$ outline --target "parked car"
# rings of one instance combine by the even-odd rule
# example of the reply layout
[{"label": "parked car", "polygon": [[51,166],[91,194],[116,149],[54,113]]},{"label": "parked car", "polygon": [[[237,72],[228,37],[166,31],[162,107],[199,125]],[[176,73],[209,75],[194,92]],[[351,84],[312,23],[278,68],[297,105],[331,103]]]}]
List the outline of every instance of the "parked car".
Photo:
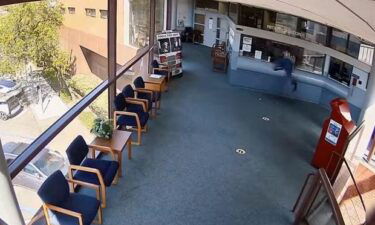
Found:
[{"label": "parked car", "polygon": [[23,94],[23,92],[21,86],[15,82],[11,80],[5,79],[0,79],[0,119],[2,120],[6,120],[14,115],[19,112],[22,108],[21,102]]},{"label": "parked car", "polygon": [[4,93],[2,94],[8,93],[14,90],[20,89],[20,85],[15,82],[14,80],[4,79],[0,79],[0,93]]},{"label": "parked car", "polygon": [[11,117],[18,113],[22,108],[22,107],[17,97],[17,94],[19,93],[11,93],[13,92],[5,94],[0,93],[0,119],[2,120],[6,120]]},{"label": "parked car", "polygon": [[[13,179],[13,184],[19,186],[28,188],[34,190],[38,190],[47,177],[57,170],[61,170],[65,175],[67,172],[68,166],[67,162],[63,156],[59,152],[47,149],[44,149]],[[7,161],[8,165],[20,154],[21,154],[28,145],[27,143],[21,143],[9,142],[4,145],[4,149],[5,157]]]}]

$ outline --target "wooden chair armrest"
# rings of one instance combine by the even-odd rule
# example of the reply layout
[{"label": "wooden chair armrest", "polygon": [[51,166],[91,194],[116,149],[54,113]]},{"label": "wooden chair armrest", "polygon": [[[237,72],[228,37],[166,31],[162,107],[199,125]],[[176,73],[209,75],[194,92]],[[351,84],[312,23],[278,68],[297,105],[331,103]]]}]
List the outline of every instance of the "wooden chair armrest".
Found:
[{"label": "wooden chair armrest", "polygon": [[99,191],[100,188],[98,188],[100,187],[94,184],[81,181],[72,179],[67,179],[68,182],[74,184],[75,184],[89,188]]},{"label": "wooden chair armrest", "polygon": [[150,94],[151,95],[151,99],[153,99],[153,91],[148,89],[142,88],[138,88],[134,91],[138,93],[143,93]]},{"label": "wooden chair armrest", "polygon": [[117,119],[116,119],[118,115],[124,115],[131,116],[135,117],[137,124],[138,127],[141,127],[140,120],[138,114],[133,112],[119,111],[115,111],[114,114],[114,126],[116,129],[117,125]]},{"label": "wooden chair armrest", "polygon": [[142,106],[144,112],[147,112],[148,110],[148,100],[144,99],[131,98],[127,98],[126,101],[126,103],[140,105]]},{"label": "wooden chair armrest", "polygon": [[[71,178],[66,180],[69,181],[67,182],[74,184],[82,186],[88,188],[94,189],[96,193],[96,196],[97,200],[101,201],[100,196],[100,190],[99,186],[91,183],[81,181],[72,179]],[[70,190],[73,191],[75,190]]]},{"label": "wooden chair armrest", "polygon": [[79,221],[79,225],[83,225],[83,221],[82,214],[74,211],[63,208],[56,206],[50,204],[44,203],[44,207],[52,211],[55,211],[69,216],[76,217]]},{"label": "wooden chair armrest", "polygon": [[139,92],[148,93],[152,94],[153,92],[154,91],[144,88],[138,88],[134,91]]},{"label": "wooden chair armrest", "polygon": [[70,165],[69,168],[70,179],[73,179],[72,175],[72,171],[75,170],[87,172],[96,174],[99,180],[99,182],[101,185],[101,186],[105,185],[104,180],[99,170],[94,168],[87,167],[75,165]]},{"label": "wooden chair armrest", "polygon": [[111,147],[97,145],[89,144],[88,147],[94,151],[97,151],[95,150],[105,153],[110,153],[114,161],[115,159],[114,151],[110,148]]}]

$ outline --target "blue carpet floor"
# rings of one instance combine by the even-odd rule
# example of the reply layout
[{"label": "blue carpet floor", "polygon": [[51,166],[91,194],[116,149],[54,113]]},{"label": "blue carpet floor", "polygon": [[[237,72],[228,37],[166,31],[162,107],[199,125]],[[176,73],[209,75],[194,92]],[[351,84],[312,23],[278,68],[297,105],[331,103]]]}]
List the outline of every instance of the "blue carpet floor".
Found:
[{"label": "blue carpet floor", "polygon": [[[290,212],[307,173],[313,170],[310,164],[323,120],[329,112],[317,105],[255,92],[229,85],[226,74],[211,72],[210,48],[195,45],[184,45],[184,77],[171,81],[169,92],[163,95],[162,109],[156,119],[149,122],[149,132],[143,135],[143,146],[133,147],[133,160],[127,160],[124,153],[124,176],[119,183],[108,189],[108,206],[104,211],[104,224],[111,225],[149,225],[218,225],[222,224],[235,225],[245,224],[264,225],[290,225],[294,218]],[[242,156],[235,153],[235,148],[244,148],[248,153]],[[261,117],[268,117],[270,121],[265,121]]]}]

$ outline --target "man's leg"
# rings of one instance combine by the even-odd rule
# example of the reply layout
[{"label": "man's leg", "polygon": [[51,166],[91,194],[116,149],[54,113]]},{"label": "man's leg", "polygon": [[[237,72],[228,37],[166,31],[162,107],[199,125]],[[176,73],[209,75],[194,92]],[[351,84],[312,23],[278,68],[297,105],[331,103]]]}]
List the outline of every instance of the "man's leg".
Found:
[{"label": "man's leg", "polygon": [[294,93],[297,89],[297,81],[295,79],[291,78],[291,83],[293,86],[292,92],[293,91]]}]

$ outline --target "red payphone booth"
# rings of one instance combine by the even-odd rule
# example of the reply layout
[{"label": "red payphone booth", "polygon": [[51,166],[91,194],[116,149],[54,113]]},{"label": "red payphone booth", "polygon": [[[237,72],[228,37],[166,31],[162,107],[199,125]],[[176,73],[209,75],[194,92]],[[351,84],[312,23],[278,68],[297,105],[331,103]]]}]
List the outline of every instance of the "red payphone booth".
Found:
[{"label": "red payphone booth", "polygon": [[334,151],[340,155],[340,156],[344,156],[345,152],[345,145],[348,139],[349,135],[353,132],[356,127],[355,123],[351,118],[350,110],[349,105],[346,99],[336,98],[330,102],[331,108],[331,114],[329,118],[324,121],[322,130],[320,138],[312,161],[312,165],[317,168],[322,168],[326,169],[327,175],[331,178],[337,175],[334,173],[336,168],[341,166],[342,162],[340,162],[339,157],[333,154]]}]

